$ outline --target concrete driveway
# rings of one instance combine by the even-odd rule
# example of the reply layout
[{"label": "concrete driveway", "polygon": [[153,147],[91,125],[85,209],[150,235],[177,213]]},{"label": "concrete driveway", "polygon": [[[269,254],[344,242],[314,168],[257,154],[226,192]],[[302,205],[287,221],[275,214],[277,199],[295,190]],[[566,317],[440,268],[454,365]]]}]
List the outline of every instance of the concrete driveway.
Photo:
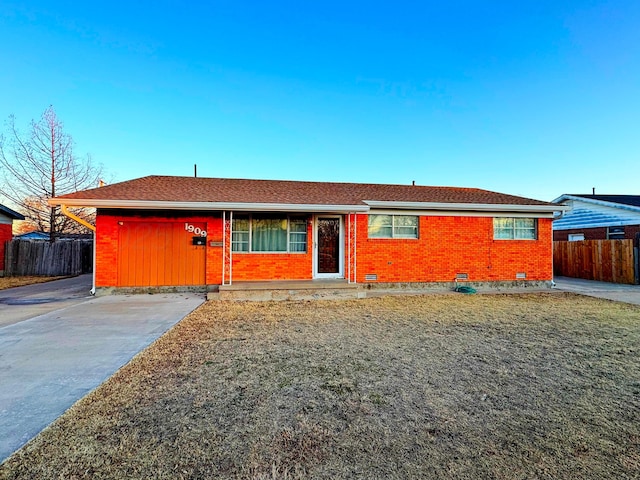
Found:
[{"label": "concrete driveway", "polygon": [[60,289],[60,298],[50,295],[62,280],[49,283],[46,290],[37,285],[1,291],[0,306],[0,372],[0,463],[22,446],[82,397],[97,387],[131,359],[204,301],[204,295],[193,294],[118,295],[88,298],[81,293],[89,290],[79,289],[78,297],[73,297],[73,287]]},{"label": "concrete driveway", "polygon": [[565,277],[556,277],[554,280],[556,284],[556,289],[604,299],[640,305],[640,285],[631,285],[611,283]]},{"label": "concrete driveway", "polygon": [[90,292],[92,285],[92,275],[88,274],[70,278],[37,284],[3,290],[0,290],[0,328],[39,315],[83,302],[91,299]]}]

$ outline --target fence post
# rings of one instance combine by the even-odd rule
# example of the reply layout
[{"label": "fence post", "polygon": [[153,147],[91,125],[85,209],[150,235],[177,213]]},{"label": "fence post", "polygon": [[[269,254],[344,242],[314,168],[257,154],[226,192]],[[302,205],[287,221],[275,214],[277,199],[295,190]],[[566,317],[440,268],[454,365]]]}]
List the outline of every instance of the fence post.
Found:
[{"label": "fence post", "polygon": [[640,284],[640,232],[636,233],[633,246],[634,268],[634,281],[636,285]]}]

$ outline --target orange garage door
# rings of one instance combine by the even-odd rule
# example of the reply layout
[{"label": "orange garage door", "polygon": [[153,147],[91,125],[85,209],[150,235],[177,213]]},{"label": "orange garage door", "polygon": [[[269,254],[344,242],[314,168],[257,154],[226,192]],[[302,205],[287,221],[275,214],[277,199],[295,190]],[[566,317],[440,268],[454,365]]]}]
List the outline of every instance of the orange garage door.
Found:
[{"label": "orange garage door", "polygon": [[120,224],[118,266],[118,282],[121,287],[172,286],[205,285],[205,245],[193,245],[193,236],[206,235],[206,225],[202,223],[178,222],[131,222],[125,221]]}]

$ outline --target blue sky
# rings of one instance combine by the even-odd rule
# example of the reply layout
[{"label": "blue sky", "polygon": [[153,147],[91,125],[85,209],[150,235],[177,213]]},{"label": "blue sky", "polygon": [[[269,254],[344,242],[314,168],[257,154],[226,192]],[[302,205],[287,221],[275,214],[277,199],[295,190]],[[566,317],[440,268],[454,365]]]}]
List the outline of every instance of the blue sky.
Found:
[{"label": "blue sky", "polygon": [[0,1],[0,120],[13,114],[24,127],[52,103],[76,143],[76,152],[89,154],[107,170],[106,178],[117,181],[154,174],[191,176],[196,163],[199,176],[390,183],[477,187],[545,200],[567,193],[640,193],[640,1],[600,1],[385,1],[226,1],[184,2],[160,0],[152,2]]}]

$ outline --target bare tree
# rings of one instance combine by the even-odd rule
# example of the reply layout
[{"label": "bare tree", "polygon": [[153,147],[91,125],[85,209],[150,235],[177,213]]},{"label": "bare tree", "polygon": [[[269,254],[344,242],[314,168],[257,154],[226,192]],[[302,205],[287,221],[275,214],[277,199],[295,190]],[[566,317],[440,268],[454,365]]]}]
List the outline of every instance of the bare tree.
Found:
[{"label": "bare tree", "polygon": [[[28,133],[21,133],[16,126],[14,115],[10,117],[7,123],[7,135],[0,137],[0,164],[3,175],[0,191],[24,214],[28,221],[42,231],[49,232],[52,241],[61,233],[84,233],[86,229],[60,213],[59,207],[49,207],[46,202],[49,198],[98,186],[102,168],[93,164],[89,155],[81,159],[73,154],[73,138],[64,131],[62,122],[58,118],[53,107],[49,106],[38,121],[32,121]],[[88,209],[72,209],[74,213],[85,218],[93,216],[93,211]]]}]

